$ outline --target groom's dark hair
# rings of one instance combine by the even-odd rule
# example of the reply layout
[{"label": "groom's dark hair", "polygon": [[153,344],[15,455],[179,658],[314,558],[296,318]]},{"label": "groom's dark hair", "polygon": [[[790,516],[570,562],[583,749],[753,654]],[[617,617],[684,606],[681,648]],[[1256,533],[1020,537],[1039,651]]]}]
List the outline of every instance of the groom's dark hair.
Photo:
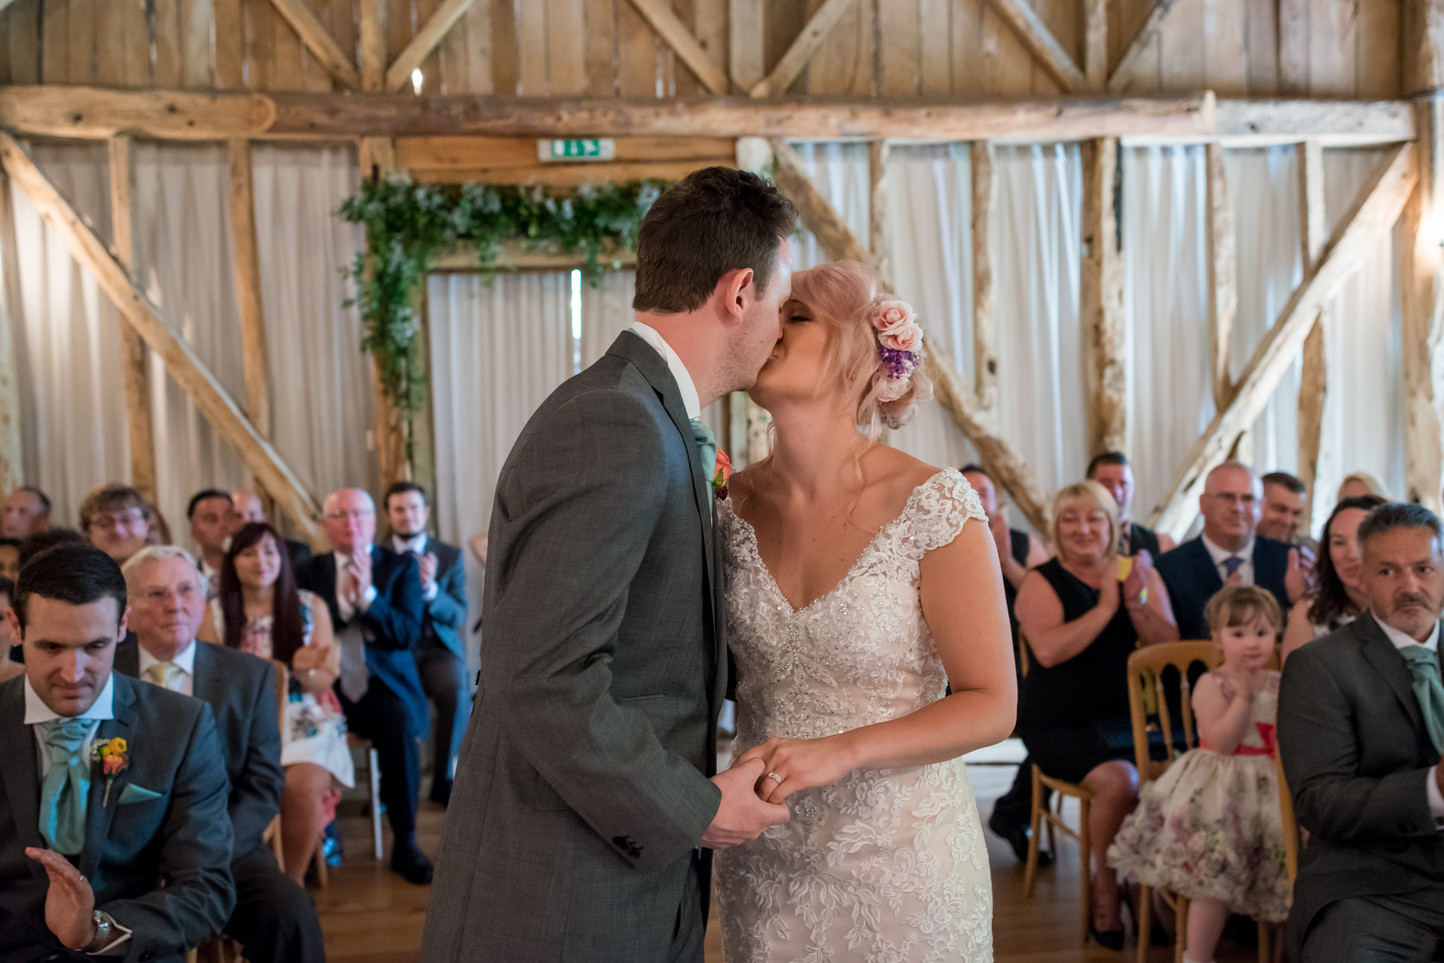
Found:
[{"label": "groom's dark hair", "polygon": [[793,203],[767,181],[750,172],[724,167],[709,167],[691,173],[654,203],[640,225],[636,259],[634,310],[661,313],[678,313],[694,310],[704,304],[724,275],[733,270],[752,268],[757,292],[766,292],[777,264],[779,246],[794,231],[798,213]]}]

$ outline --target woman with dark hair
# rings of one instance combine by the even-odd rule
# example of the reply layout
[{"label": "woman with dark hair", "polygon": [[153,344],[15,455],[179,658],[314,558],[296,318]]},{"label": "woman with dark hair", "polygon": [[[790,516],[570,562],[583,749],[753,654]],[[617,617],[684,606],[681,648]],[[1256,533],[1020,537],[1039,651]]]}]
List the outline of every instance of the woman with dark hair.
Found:
[{"label": "woman with dark hair", "polygon": [[1360,566],[1361,557],[1356,535],[1359,525],[1372,509],[1387,503],[1387,499],[1373,493],[1340,499],[1323,528],[1319,557],[1315,570],[1315,590],[1292,607],[1282,643],[1281,658],[1286,659],[1294,651],[1308,642],[1333,632],[1356,619],[1367,607]]},{"label": "woman with dark hair", "polygon": [[340,672],[340,654],[326,605],[312,593],[297,589],[284,541],[267,523],[248,523],[234,534],[222,567],[218,594],[211,604],[212,620],[202,628],[201,637],[264,658],[287,664],[292,678],[282,726],[282,763],[287,777],[281,804],[283,845],[288,876],[300,883],[327,824],[333,819],[340,786],[354,785],[354,769],[347,744],[346,722],[332,687]]}]

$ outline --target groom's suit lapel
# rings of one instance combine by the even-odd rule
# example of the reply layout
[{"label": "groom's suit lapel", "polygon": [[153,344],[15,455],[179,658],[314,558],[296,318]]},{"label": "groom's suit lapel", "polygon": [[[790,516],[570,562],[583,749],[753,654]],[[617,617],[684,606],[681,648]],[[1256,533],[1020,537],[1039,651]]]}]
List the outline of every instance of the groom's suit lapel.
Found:
[{"label": "groom's suit lapel", "polygon": [[720,572],[715,551],[716,533],[709,489],[710,481],[701,464],[700,455],[678,386],[666,362],[659,353],[634,333],[624,330],[607,352],[622,358],[635,366],[656,392],[684,444],[692,477],[694,501],[703,538],[704,557],[708,579],[707,616],[712,620],[714,641],[713,664],[715,668],[714,689],[725,684],[725,651],[720,629],[721,613],[717,600],[720,595]]}]

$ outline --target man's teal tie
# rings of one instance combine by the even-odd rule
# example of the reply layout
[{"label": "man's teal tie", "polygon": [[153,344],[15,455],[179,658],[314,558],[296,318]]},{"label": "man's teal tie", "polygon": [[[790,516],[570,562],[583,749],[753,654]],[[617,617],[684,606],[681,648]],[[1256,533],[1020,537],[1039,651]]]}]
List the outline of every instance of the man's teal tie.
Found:
[{"label": "man's teal tie", "polygon": [[701,463],[706,481],[710,499],[712,490],[711,482],[715,474],[718,448],[714,434],[708,426],[699,419],[691,419],[690,424],[693,432],[694,440],[699,449]]},{"label": "man's teal tie", "polygon": [[1413,689],[1418,700],[1428,733],[1436,750],[1444,754],[1444,687],[1441,683],[1441,674],[1437,654],[1421,645],[1402,646],[1399,651],[1409,668],[1413,677]]},{"label": "man's teal tie", "polygon": [[52,849],[67,856],[81,853],[85,839],[85,822],[90,780],[90,766],[88,760],[81,758],[81,748],[94,720],[71,718],[39,723],[48,756],[49,767],[41,786],[40,832]]}]

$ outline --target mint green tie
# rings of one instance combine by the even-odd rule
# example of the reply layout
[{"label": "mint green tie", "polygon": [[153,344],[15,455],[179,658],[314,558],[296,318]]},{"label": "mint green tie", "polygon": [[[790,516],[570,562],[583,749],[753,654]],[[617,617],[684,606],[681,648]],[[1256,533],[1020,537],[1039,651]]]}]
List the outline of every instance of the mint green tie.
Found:
[{"label": "mint green tie", "polygon": [[81,758],[81,748],[94,720],[71,718],[39,723],[48,757],[49,767],[41,786],[40,832],[53,850],[66,855],[81,853],[85,839],[85,821],[90,779],[89,762]]},{"label": "mint green tie", "polygon": [[1444,687],[1441,683],[1441,674],[1437,654],[1421,645],[1402,646],[1399,651],[1409,668],[1413,677],[1413,689],[1418,700],[1428,733],[1436,750],[1444,754]]},{"label": "mint green tie", "polygon": [[712,480],[715,474],[718,448],[714,434],[708,426],[700,420],[693,418],[690,422],[695,442],[699,448],[700,458],[711,502]]}]

